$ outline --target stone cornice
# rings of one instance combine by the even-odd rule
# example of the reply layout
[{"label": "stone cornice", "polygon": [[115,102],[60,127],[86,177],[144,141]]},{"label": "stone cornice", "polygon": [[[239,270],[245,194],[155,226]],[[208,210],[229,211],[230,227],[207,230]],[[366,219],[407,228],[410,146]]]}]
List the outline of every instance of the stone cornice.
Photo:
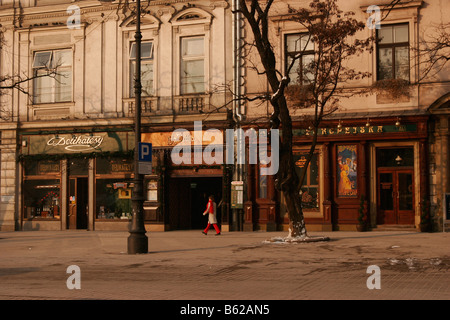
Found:
[{"label": "stone cornice", "polygon": [[[25,28],[34,24],[40,24],[42,20],[51,23],[55,21],[60,21],[65,22],[70,15],[67,11],[69,4],[57,4],[59,5],[40,7],[30,7],[24,8],[22,14],[15,13],[14,8],[0,8],[0,24],[11,24],[20,19],[21,25]],[[85,16],[84,20],[91,18],[107,11],[116,11],[120,16],[120,10],[117,10],[119,4],[118,0],[107,4],[100,4],[99,2],[89,1],[87,3],[79,2],[75,2],[70,5],[79,5],[81,17]],[[172,0],[168,1],[153,1],[150,3],[150,7],[157,9],[155,13],[160,13],[171,4],[189,3],[189,0]],[[220,0],[216,1],[206,1],[197,7],[201,8],[205,6],[210,9],[221,8],[228,8],[229,4],[227,0]],[[160,6],[161,8],[154,8]]]}]

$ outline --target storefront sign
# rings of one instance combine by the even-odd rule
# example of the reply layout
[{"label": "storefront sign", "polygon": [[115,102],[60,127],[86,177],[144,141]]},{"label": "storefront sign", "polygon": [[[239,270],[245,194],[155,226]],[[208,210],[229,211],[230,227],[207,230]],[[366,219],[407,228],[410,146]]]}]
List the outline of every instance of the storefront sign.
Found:
[{"label": "storefront sign", "polygon": [[205,145],[216,144],[221,145],[224,143],[223,139],[216,141],[215,139],[217,135],[213,135],[211,132],[205,131],[201,131],[196,134],[192,131],[186,131],[184,132],[165,132],[143,133],[141,136],[141,142],[151,142],[154,147],[172,147],[178,145]]},{"label": "storefront sign", "polygon": [[[370,126],[353,126],[337,128],[338,127],[320,128],[318,130],[318,136],[341,135],[367,134],[397,133],[402,132],[417,132],[417,124],[407,124],[398,126],[394,125]],[[294,134],[298,136],[303,135],[309,136],[314,134],[314,130],[304,129],[299,129],[297,130],[293,130]]]},{"label": "storefront sign", "polygon": [[22,140],[27,142],[22,145],[22,155],[28,155],[57,154],[83,153],[102,152],[125,152],[134,149],[134,132],[97,132],[95,133],[83,133],[61,134],[37,135],[23,135]]},{"label": "storefront sign", "polygon": [[58,146],[62,146],[65,150],[77,152],[93,151],[94,150],[100,148],[104,138],[103,136],[78,135],[73,135],[73,136],[69,138],[56,136],[51,138],[47,141],[47,145],[55,147]]},{"label": "storefront sign", "polygon": [[114,173],[125,173],[132,172],[133,170],[133,163],[120,161],[116,161],[112,160],[111,163],[111,172]]},{"label": "storefront sign", "polygon": [[40,161],[38,164],[38,172],[39,174],[58,173],[60,172],[60,162],[48,162]]}]

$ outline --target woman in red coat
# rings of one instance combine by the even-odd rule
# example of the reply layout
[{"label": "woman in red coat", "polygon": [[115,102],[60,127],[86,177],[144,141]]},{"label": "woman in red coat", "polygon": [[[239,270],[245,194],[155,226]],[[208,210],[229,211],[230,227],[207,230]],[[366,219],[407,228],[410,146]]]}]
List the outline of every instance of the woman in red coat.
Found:
[{"label": "woman in red coat", "polygon": [[220,231],[217,225],[216,213],[217,207],[216,203],[214,201],[214,197],[212,194],[209,198],[206,209],[203,215],[205,215],[209,213],[208,222],[207,226],[204,231],[201,232],[205,235],[206,235],[211,225],[213,225],[213,226],[216,231],[216,235],[220,235]]}]

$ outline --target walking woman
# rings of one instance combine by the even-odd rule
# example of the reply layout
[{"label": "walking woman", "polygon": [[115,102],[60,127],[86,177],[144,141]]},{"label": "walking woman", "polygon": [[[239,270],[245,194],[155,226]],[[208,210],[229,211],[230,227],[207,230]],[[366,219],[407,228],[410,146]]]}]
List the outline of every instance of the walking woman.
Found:
[{"label": "walking woman", "polygon": [[216,231],[216,235],[220,235],[220,230],[217,225],[216,213],[217,207],[216,203],[214,201],[214,197],[212,194],[209,198],[206,209],[203,215],[205,215],[209,213],[207,226],[204,231],[201,232],[205,235],[206,235],[212,224]]}]

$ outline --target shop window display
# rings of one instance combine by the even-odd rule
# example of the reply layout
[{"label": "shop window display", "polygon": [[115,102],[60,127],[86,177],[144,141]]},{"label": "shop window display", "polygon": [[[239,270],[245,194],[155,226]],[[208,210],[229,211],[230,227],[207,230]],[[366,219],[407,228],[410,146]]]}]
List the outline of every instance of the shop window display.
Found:
[{"label": "shop window display", "polygon": [[[307,173],[303,185],[301,189],[302,202],[303,208],[308,209],[313,209],[315,210],[319,208],[319,157],[318,153],[314,153],[307,169]],[[308,152],[299,151],[294,153],[294,159],[296,166],[296,168],[299,178],[305,168],[306,161],[308,154]]]},{"label": "shop window display", "polygon": [[131,203],[132,185],[129,180],[119,179],[97,179],[96,186],[96,205],[97,219],[130,219],[132,208]]},{"label": "shop window display", "polygon": [[54,218],[59,219],[61,210],[60,205],[60,179],[39,179],[37,180],[24,180],[23,190],[24,196],[24,219],[43,218]]}]

